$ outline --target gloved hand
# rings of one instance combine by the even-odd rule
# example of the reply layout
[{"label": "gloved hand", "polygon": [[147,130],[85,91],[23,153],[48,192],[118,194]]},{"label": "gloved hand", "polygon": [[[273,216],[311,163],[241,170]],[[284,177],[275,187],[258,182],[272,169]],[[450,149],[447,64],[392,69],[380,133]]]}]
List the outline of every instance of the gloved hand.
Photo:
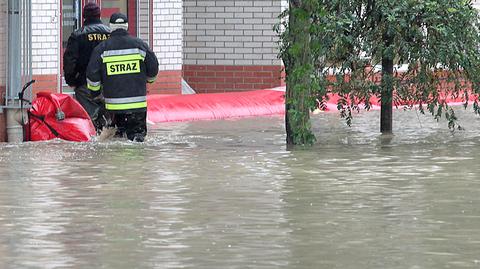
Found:
[{"label": "gloved hand", "polygon": [[105,99],[103,95],[103,94],[100,93],[99,95],[94,97],[93,99],[95,102],[104,104],[105,103]]}]

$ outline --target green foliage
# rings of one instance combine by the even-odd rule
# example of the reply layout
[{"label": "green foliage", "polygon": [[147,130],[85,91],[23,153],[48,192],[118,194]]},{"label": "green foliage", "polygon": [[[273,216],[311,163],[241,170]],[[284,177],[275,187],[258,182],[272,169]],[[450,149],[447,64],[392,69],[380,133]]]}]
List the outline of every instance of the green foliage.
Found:
[{"label": "green foliage", "polygon": [[[409,107],[419,103],[421,113],[429,112],[437,119],[446,117],[450,129],[456,128],[456,115],[444,100],[446,96],[460,97],[464,102],[466,107],[469,100],[477,100],[480,92],[479,16],[477,10],[473,8],[470,0],[290,0],[290,9],[282,14],[282,22],[277,28],[280,35],[281,45],[280,56],[284,61],[287,78],[287,85],[294,83],[293,91],[308,91],[309,96],[304,96],[299,99],[297,93],[287,93],[287,108],[298,110],[301,104],[311,110],[323,105],[329,93],[340,94],[338,108],[349,125],[352,119],[352,111],[358,111],[360,104],[365,104],[367,110],[370,106],[370,97],[380,97],[383,85],[379,83],[381,75],[372,67],[381,65],[383,59],[391,59],[395,65],[405,65],[409,68],[404,72],[400,72],[396,69],[389,83],[394,91],[393,100],[394,104]],[[478,102],[474,101],[473,108],[476,114],[480,114]]]}]

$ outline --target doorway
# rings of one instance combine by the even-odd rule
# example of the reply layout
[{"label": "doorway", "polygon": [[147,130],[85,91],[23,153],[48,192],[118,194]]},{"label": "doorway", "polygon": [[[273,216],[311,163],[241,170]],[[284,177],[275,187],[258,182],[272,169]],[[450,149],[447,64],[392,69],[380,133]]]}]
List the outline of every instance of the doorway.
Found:
[{"label": "doorway", "polygon": [[137,34],[137,0],[61,0],[61,57],[62,87],[62,92],[67,93],[71,93],[72,89],[67,86],[63,77],[63,54],[68,43],[68,39],[72,33],[83,25],[82,11],[85,4],[89,2],[96,2],[101,8],[101,19],[104,24],[108,25],[110,16],[114,13],[119,12],[126,14],[129,21],[129,33],[135,37]]},{"label": "doorway", "polygon": [[[68,42],[68,38],[74,30],[78,29],[80,25],[80,0],[63,0],[62,7],[62,38],[62,48],[66,48],[67,42]],[[64,52],[64,50],[61,51]]]},{"label": "doorway", "polygon": [[73,94],[73,90],[66,84],[63,73],[63,55],[67,46],[68,39],[73,32],[81,26],[81,4],[82,0],[63,0],[61,4],[61,34],[60,38],[61,42],[61,53],[60,62],[61,68],[60,68],[62,76],[61,77],[61,92],[64,93]]},{"label": "doorway", "polygon": [[104,24],[108,25],[110,17],[113,13],[119,12],[127,15],[129,23],[129,30],[128,30],[131,35],[136,36],[136,9],[137,9],[135,0],[99,0],[102,11],[101,14],[101,19]]},{"label": "doorway", "polygon": [[[101,8],[101,19],[104,24],[108,25],[110,16],[114,13],[119,12],[127,15],[129,22],[129,33],[134,36],[136,36],[137,30],[136,28],[137,24],[137,0],[73,0],[81,2],[80,15],[79,13],[81,19],[81,13],[84,5],[89,2],[96,2]],[[82,23],[84,21],[80,20]],[[64,0],[62,1],[68,1]]]}]

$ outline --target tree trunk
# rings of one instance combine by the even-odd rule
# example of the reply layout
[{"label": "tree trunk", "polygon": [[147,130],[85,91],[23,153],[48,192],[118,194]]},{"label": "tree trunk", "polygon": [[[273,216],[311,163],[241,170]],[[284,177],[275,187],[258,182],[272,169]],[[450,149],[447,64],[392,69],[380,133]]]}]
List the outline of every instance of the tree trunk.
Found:
[{"label": "tree trunk", "polygon": [[381,113],[380,130],[382,134],[391,134],[393,130],[393,108],[392,110],[393,102],[392,103],[393,97],[392,80],[393,72],[393,60],[389,59],[382,59],[382,82],[381,105]]},{"label": "tree trunk", "polygon": [[[294,9],[304,9],[306,12],[303,0],[291,0],[289,3],[289,34],[291,42],[290,46],[299,46],[302,50],[294,50],[288,54],[289,59],[285,63],[287,88],[286,86],[286,112],[285,116],[286,130],[286,141],[287,145],[311,144],[315,139],[311,130],[310,119],[310,109],[307,103],[311,93],[310,85],[311,81],[310,74],[304,70],[306,66],[311,66],[310,42],[309,27],[309,18],[304,16],[295,16]],[[298,69],[303,69],[305,72],[298,72]]]},{"label": "tree trunk", "polygon": [[[393,111],[392,107],[393,103],[393,58],[390,53],[386,52],[384,48],[384,52],[382,56],[382,80],[381,103],[381,109],[380,130],[382,134],[392,134],[393,130]],[[393,38],[385,33],[383,40],[386,48],[389,48],[393,42]]]}]

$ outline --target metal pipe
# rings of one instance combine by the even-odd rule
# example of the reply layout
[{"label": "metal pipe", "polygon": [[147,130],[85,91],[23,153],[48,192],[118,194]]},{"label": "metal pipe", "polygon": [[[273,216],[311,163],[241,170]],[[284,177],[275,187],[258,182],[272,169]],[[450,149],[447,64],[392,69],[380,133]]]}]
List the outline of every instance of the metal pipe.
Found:
[{"label": "metal pipe", "polygon": [[[25,19],[26,17],[25,24],[26,46],[24,54],[26,59],[25,69],[24,74],[24,83],[26,83],[31,80],[32,80],[32,18],[31,20],[32,15],[31,0],[24,0],[25,2],[25,8],[26,12]],[[31,101],[33,97],[31,91],[26,91],[27,94],[26,99]]]},{"label": "metal pipe", "polygon": [[[32,30],[31,19],[31,0],[8,0],[7,5],[8,14],[7,25],[8,30],[7,41],[7,86],[5,99],[5,105],[7,137],[7,142],[19,142],[23,141],[22,113],[25,118],[25,110],[21,108],[19,94],[21,90],[21,86],[32,78],[32,48],[31,44],[32,39],[31,34]],[[26,99],[31,100],[31,90],[25,92],[24,97]]]},{"label": "metal pipe", "polygon": [[5,92],[3,97],[5,98],[3,101],[1,105],[0,112],[3,112],[3,106],[5,106],[7,101],[6,96],[7,94],[6,89],[8,86],[9,80],[8,73],[9,75],[8,62],[9,43],[8,41],[9,27],[8,14],[9,9],[8,8],[8,1],[5,8],[6,20],[4,20],[6,24],[5,33],[7,36],[7,38],[5,44],[5,51],[4,60],[3,58],[6,67],[4,71],[5,79]]},{"label": "metal pipe", "polygon": [[22,65],[21,56],[21,34],[20,1],[12,0],[8,0],[8,19],[9,23],[8,34],[8,62],[7,66],[8,70],[8,79],[6,101],[6,106],[9,107],[15,106],[15,104],[18,99],[17,97],[21,82],[21,63]]},{"label": "metal pipe", "polygon": [[21,3],[21,9],[20,7],[21,14],[20,18],[21,22],[20,28],[21,36],[21,56],[20,54],[21,62],[21,85],[25,85],[25,72],[27,63],[26,62],[26,57],[25,53],[27,44],[26,32],[27,32],[25,28],[26,24],[26,19],[25,0],[22,0]]}]

